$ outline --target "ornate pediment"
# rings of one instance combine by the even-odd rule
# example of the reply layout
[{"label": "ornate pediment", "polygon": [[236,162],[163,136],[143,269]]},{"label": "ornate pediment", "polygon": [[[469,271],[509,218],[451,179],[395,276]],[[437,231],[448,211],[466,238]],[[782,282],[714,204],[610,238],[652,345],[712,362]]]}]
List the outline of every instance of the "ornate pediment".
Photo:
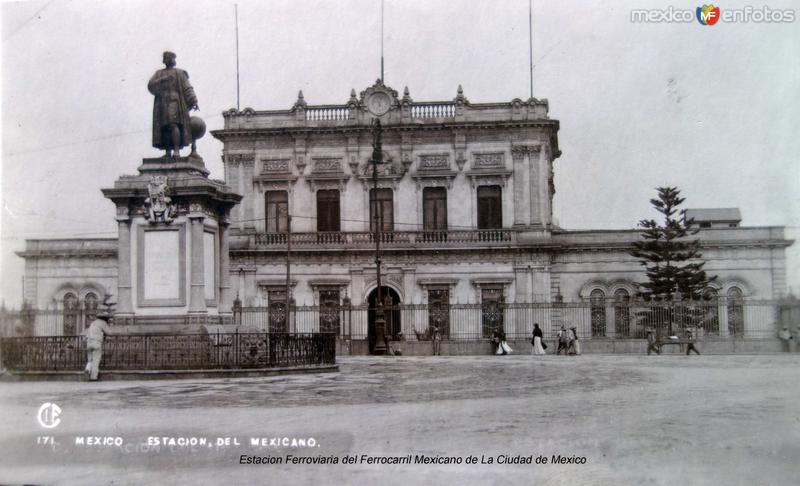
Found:
[{"label": "ornate pediment", "polygon": [[275,190],[291,190],[293,183],[297,180],[297,176],[293,175],[290,166],[290,158],[265,159],[261,160],[261,172],[253,178],[254,182],[260,185],[260,191]]},{"label": "ornate pediment", "polygon": [[367,108],[370,113],[376,116],[383,116],[391,110],[396,109],[399,105],[398,92],[384,85],[381,79],[377,79],[374,85],[361,92],[361,105]]},{"label": "ornate pediment", "polygon": [[349,176],[343,172],[342,157],[314,157],[312,160],[312,168],[311,173],[306,178],[313,190],[324,189],[338,189],[343,192]]},{"label": "ornate pediment", "polygon": [[[399,182],[403,177],[406,172],[403,164],[394,160],[385,152],[383,152],[383,163],[377,165],[377,186],[383,188],[392,188],[396,190]],[[358,168],[358,179],[362,181],[363,185],[365,191],[372,188],[373,165],[369,159]]]},{"label": "ornate pediment", "polygon": [[506,168],[504,152],[492,152],[490,153],[477,153],[473,154],[472,167],[466,174],[470,181],[473,188],[482,185],[496,185],[505,186],[507,180],[511,177],[512,171]]},{"label": "ornate pediment", "polygon": [[451,169],[450,154],[420,154],[418,161],[416,173],[412,177],[417,183],[418,190],[425,187],[447,187],[449,190],[452,186],[452,182],[457,173]]}]

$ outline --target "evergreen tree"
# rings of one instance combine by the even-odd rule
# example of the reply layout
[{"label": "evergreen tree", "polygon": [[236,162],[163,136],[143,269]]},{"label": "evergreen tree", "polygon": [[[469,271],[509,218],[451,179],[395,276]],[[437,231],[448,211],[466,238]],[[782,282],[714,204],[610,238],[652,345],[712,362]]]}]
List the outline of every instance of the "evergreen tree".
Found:
[{"label": "evergreen tree", "polygon": [[635,242],[630,254],[640,260],[641,265],[646,267],[647,282],[641,284],[641,295],[647,299],[654,297],[674,299],[678,291],[683,299],[699,299],[703,291],[717,277],[709,277],[703,269],[705,263],[699,250],[700,240],[688,238],[699,231],[690,229],[692,221],[685,221],[685,209],[677,209],[684,201],[676,187],[658,187],[658,198],[649,200],[654,208],[664,217],[663,224],[659,225],[656,220],[640,220],[639,225],[642,230],[642,240]]}]

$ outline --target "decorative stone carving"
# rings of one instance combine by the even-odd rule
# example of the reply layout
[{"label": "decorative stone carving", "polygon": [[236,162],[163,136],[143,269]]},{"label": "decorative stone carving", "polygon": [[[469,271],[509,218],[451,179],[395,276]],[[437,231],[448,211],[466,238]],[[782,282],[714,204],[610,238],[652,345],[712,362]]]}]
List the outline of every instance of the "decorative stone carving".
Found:
[{"label": "decorative stone carving", "polygon": [[[383,156],[384,163],[377,166],[377,184],[379,188],[390,188],[397,190],[399,181],[403,178],[405,171],[403,165],[395,161],[384,151]],[[367,191],[372,188],[373,184],[372,179],[373,165],[368,159],[358,170],[358,178],[362,183],[363,190]]]},{"label": "decorative stone carving", "polygon": [[367,107],[371,114],[375,116],[382,116],[398,105],[398,95],[396,91],[384,85],[381,79],[377,79],[374,85],[361,92],[361,104]]},{"label": "decorative stone carving", "polygon": [[523,157],[526,155],[534,156],[538,156],[541,149],[541,145],[512,145],[511,150],[512,156],[515,160]]},{"label": "decorative stone carving", "polygon": [[438,171],[450,169],[449,156],[447,155],[420,155],[419,170],[422,171]]},{"label": "decorative stone carving", "polygon": [[171,198],[167,196],[168,189],[166,176],[152,176],[148,186],[148,198],[146,198],[144,203],[147,208],[147,212],[145,213],[145,217],[151,224],[164,223],[168,224],[172,222],[174,218],[174,207],[171,202]]},{"label": "decorative stone carving", "polygon": [[224,154],[223,158],[225,163],[231,167],[235,167],[245,162],[254,162],[255,158],[254,153],[237,153],[233,154]]},{"label": "decorative stone carving", "polygon": [[466,173],[470,180],[473,188],[483,185],[498,185],[505,186],[513,171],[506,169],[504,156],[504,152],[494,152],[492,153],[476,153],[473,158],[472,169]]},{"label": "decorative stone carving", "polygon": [[321,189],[336,189],[343,191],[349,176],[342,171],[342,158],[338,157],[315,157],[313,160],[313,167],[310,175],[306,176],[306,178],[310,184],[313,191]]},{"label": "decorative stone carving", "polygon": [[458,86],[456,99],[455,97],[454,101],[458,104],[467,104],[468,102],[467,98],[464,96],[463,89],[461,84],[458,85]]},{"label": "decorative stone carving", "polygon": [[280,159],[268,159],[262,160],[262,168],[260,174],[253,178],[254,183],[258,184],[258,188],[259,192],[264,192],[270,190],[286,190],[291,192],[293,184],[298,177],[292,174],[290,166],[290,159],[286,158]]},{"label": "decorative stone carving", "polygon": [[455,177],[457,173],[450,169],[449,154],[423,154],[419,156],[419,160],[417,172],[412,177],[417,181],[417,191],[425,187],[443,187],[452,188],[452,181]]},{"label": "decorative stone carving", "polygon": [[130,218],[130,211],[131,213],[129,206],[123,205],[121,205],[116,207],[116,218],[118,221],[122,221],[127,220]]},{"label": "decorative stone carving", "polygon": [[473,169],[500,168],[505,168],[503,153],[499,152],[500,153],[480,153],[474,155],[473,165]]},{"label": "decorative stone carving", "polygon": [[351,173],[356,174],[358,170],[358,160],[356,155],[352,153],[349,157],[348,162],[349,168],[350,166]]},{"label": "decorative stone carving", "polygon": [[289,167],[289,159],[268,159],[262,161],[262,169],[261,173],[266,175],[271,174],[286,174],[290,172]]},{"label": "decorative stone carving", "polygon": [[[382,281],[382,285],[392,284],[398,289],[403,289],[403,278],[402,274],[398,273],[383,274],[383,271],[381,277]],[[374,269],[368,269],[367,272],[373,272],[373,275],[365,280],[365,287],[368,288],[376,285],[377,279],[374,274]]]},{"label": "decorative stone carving", "polygon": [[298,97],[292,109],[295,110],[304,110],[307,106],[302,90],[299,90],[298,95]]},{"label": "decorative stone carving", "polygon": [[314,158],[313,161],[314,162],[313,173],[337,173],[342,172],[341,158]]}]

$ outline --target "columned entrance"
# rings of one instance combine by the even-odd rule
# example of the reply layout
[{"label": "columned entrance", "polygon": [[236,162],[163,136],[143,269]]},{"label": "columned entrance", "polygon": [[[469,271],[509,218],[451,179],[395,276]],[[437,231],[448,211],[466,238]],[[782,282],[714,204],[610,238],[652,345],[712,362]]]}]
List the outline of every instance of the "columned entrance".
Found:
[{"label": "columned entrance", "polygon": [[[389,340],[395,340],[401,331],[401,315],[399,307],[401,302],[398,293],[390,287],[381,286],[381,295],[385,303],[389,298],[390,305],[384,307],[384,313],[386,324],[386,334]],[[375,314],[377,299],[377,288],[371,291],[368,297],[368,341],[370,354],[373,354],[376,343]]]}]

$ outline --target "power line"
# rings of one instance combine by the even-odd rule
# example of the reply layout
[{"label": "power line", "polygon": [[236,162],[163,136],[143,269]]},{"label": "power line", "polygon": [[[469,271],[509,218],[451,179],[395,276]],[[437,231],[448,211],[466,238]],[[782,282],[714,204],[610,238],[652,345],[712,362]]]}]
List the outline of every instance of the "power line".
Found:
[{"label": "power line", "polygon": [[[80,145],[101,141],[109,140],[128,136],[150,132],[150,130],[134,130],[136,131],[119,132],[94,138],[87,139],[56,145],[43,147],[30,150],[15,152],[6,152],[4,155],[9,157],[32,154],[58,149],[71,146]],[[215,114],[206,118],[211,119],[221,117],[223,114]]]},{"label": "power line", "polygon": [[51,0],[46,4],[38,10],[29,18],[24,22],[16,29],[7,36],[3,38],[3,42],[7,41],[25,27],[33,20],[38,17],[41,13],[43,11],[51,5],[55,0]]}]

